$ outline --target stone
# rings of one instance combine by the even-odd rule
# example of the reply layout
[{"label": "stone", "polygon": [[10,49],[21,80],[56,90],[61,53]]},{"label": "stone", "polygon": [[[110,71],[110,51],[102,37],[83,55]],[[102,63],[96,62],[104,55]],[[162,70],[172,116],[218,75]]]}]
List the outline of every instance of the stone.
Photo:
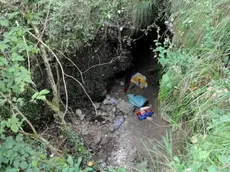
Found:
[{"label": "stone", "polygon": [[107,94],[106,97],[107,101],[108,100],[112,97],[111,96]]},{"label": "stone", "polygon": [[95,103],[95,104],[97,111],[100,107],[100,103]]},{"label": "stone", "polygon": [[75,113],[77,114],[75,115],[82,115],[82,111],[79,109],[77,109]]},{"label": "stone", "polygon": [[107,92],[106,88],[105,90],[101,92],[101,97],[102,97],[106,96]]},{"label": "stone", "polygon": [[105,105],[103,104],[100,109],[105,112],[111,112],[113,107],[115,106],[111,105]]},{"label": "stone", "polygon": [[108,112],[112,112],[113,106],[111,105],[107,105],[106,109],[107,107],[106,111]]},{"label": "stone", "polygon": [[115,130],[114,126],[112,125],[109,126],[109,131],[112,132],[116,131]]},{"label": "stone", "polygon": [[122,112],[125,114],[130,115],[133,113],[134,108],[135,107],[127,102],[123,101],[122,101],[118,103],[117,108]]},{"label": "stone", "polygon": [[75,113],[76,113],[76,114],[80,119],[81,121],[84,120],[84,119],[86,115],[82,113],[83,112],[79,109],[77,109]]},{"label": "stone", "polygon": [[103,102],[104,105],[108,105],[113,104],[107,99],[106,98]]},{"label": "stone", "polygon": [[122,81],[120,81],[120,86],[125,86],[125,83]]},{"label": "stone", "polygon": [[101,135],[97,135],[95,136],[93,142],[94,140],[94,144],[95,146],[101,142],[102,136]]},{"label": "stone", "polygon": [[112,105],[117,105],[118,104],[118,100],[115,98],[114,97],[110,98],[109,102],[110,101]]},{"label": "stone", "polygon": [[106,112],[102,112],[101,115],[103,116],[107,116],[107,113]]},{"label": "stone", "polygon": [[99,110],[97,113],[97,116],[101,116],[102,114],[101,110],[100,112]]},{"label": "stone", "polygon": [[112,110],[113,113],[116,113],[117,109],[116,107],[113,107]]},{"label": "stone", "polygon": [[122,98],[118,98],[118,103],[123,101],[123,99]]},{"label": "stone", "polygon": [[153,119],[154,118],[150,117],[145,118],[150,121],[153,121]]}]

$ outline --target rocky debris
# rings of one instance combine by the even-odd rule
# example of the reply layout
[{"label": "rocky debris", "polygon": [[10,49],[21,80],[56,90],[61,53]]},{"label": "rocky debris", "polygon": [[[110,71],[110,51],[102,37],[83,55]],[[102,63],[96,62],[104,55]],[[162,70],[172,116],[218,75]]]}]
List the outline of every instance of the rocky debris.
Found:
[{"label": "rocky debris", "polygon": [[92,117],[88,120],[83,120],[85,116],[81,110],[77,108],[76,113],[79,117],[81,121],[75,126],[80,133],[81,133],[89,148],[92,149],[92,152],[97,159],[103,159],[107,164],[111,164],[115,165],[122,164],[123,159],[125,161],[127,156],[134,157],[135,154],[133,147],[127,154],[126,147],[117,149],[120,143],[118,143],[119,138],[125,133],[124,129],[126,121],[128,122],[129,117],[125,116],[133,114],[134,108],[135,107],[121,98],[118,99],[107,94],[106,97],[102,103],[95,103],[97,110],[97,115]]},{"label": "rocky debris", "polygon": [[116,98],[109,96],[111,95],[106,95],[106,98],[103,102],[104,105],[117,105],[118,104],[118,100]]},{"label": "rocky debris", "polygon": [[[110,96],[111,95],[106,95],[106,97],[102,103],[97,103],[95,104],[98,112],[96,117],[93,117],[91,121],[97,122],[96,121],[96,120],[101,122],[102,124],[106,124],[107,122],[111,123],[115,120],[116,117],[131,114],[133,113],[134,108],[132,105],[120,98],[118,99],[115,98]],[[114,131],[113,127],[109,127],[109,131]],[[114,126],[112,124],[110,125]]]},{"label": "rocky debris", "polygon": [[113,103],[111,102],[107,99],[106,98],[103,102],[104,105],[111,105]]},{"label": "rocky debris", "polygon": [[125,86],[125,83],[122,81],[119,82],[120,86]]},{"label": "rocky debris", "polygon": [[[125,115],[129,115],[133,113],[134,108],[133,105],[132,105],[120,98],[118,99],[115,98],[110,96],[111,95],[106,95],[106,97],[102,103],[95,103],[95,104],[97,111],[97,115],[90,118],[89,123],[90,121],[90,125],[95,124],[97,124],[101,126],[107,126],[107,131],[111,132],[110,133],[115,131],[115,130],[119,129],[125,120]],[[77,109],[76,112],[76,114],[80,119],[82,121],[84,120],[85,116],[82,111],[83,110]],[[100,139],[96,138],[98,139],[93,139],[99,141]],[[86,133],[84,132],[83,132],[84,134]]]},{"label": "rocky debris", "polygon": [[104,112],[108,113],[106,112],[111,112],[114,106],[112,105],[105,105],[103,103],[98,111]]},{"label": "rocky debris", "polygon": [[145,118],[150,121],[153,121],[153,119],[154,118],[150,117]]},{"label": "rocky debris", "polygon": [[116,113],[117,109],[116,107],[113,107],[112,110],[113,113]]},{"label": "rocky debris", "polygon": [[83,112],[79,109],[77,109],[75,113],[76,113],[76,114],[80,119],[81,121],[84,120],[84,119],[86,115],[82,113]]},{"label": "rocky debris", "polygon": [[95,106],[97,110],[100,108],[100,103],[95,103]]},{"label": "rocky debris", "polygon": [[129,103],[124,101],[120,101],[117,106],[118,109],[122,112],[127,115],[131,115],[133,113],[134,107],[134,106]]}]

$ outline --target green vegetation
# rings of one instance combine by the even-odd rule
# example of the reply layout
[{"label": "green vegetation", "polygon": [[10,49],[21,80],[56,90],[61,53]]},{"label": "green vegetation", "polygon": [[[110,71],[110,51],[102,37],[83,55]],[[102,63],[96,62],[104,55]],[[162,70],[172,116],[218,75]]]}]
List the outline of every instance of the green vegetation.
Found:
[{"label": "green vegetation", "polygon": [[[64,1],[60,0],[12,0],[10,1],[0,0],[0,106],[0,144],[0,171],[14,172],[19,171],[61,171],[65,172],[80,171],[92,171],[97,169],[97,165],[88,167],[86,163],[93,160],[86,148],[83,139],[75,133],[72,125],[66,121],[66,116],[71,114],[72,109],[68,107],[68,92],[66,78],[73,79],[85,93],[90,102],[94,105],[90,97],[84,87],[84,79],[81,72],[77,66],[76,68],[79,73],[79,79],[66,74],[63,67],[66,64],[62,61],[67,60],[74,64],[69,58],[77,50],[91,45],[98,33],[100,29],[107,25],[113,27],[123,26],[131,17],[136,5],[139,1],[127,0],[123,1],[119,0],[114,1],[108,4],[105,0],[94,1],[90,0],[81,1],[75,0],[68,0]],[[52,137],[44,137],[43,132],[50,123],[50,121],[56,125],[55,132],[50,134]],[[126,171],[122,168],[116,170]],[[63,100],[63,94],[65,98],[65,103]],[[116,171],[110,168],[109,171]],[[132,25],[130,21],[128,27]]]},{"label": "green vegetation", "polygon": [[[44,171],[81,172],[92,171],[98,168],[96,165],[88,167],[87,162],[93,161],[81,137],[75,132],[70,124],[66,122],[65,115],[69,112],[67,101],[65,105],[61,100],[60,91],[60,83],[56,76],[60,69],[63,78],[65,74],[61,62],[67,52],[68,55],[75,49],[84,45],[91,39],[96,36],[95,32],[102,26],[102,19],[107,17],[110,11],[117,15],[117,7],[122,2],[116,1],[112,8],[105,6],[104,1],[99,1],[94,3],[90,0],[86,1],[76,1],[70,0],[66,1],[26,0],[19,1],[13,0],[9,2],[0,0],[0,96],[0,109],[1,113],[0,118],[0,171],[12,172],[23,171]],[[37,131],[44,131],[47,124],[50,119],[55,119],[56,126],[54,136],[45,138]],[[63,79],[65,94],[67,98],[67,93],[65,79]],[[62,144],[65,142],[64,147],[60,147],[59,138]],[[99,12],[98,15],[90,14]],[[98,16],[98,21],[93,18]],[[53,66],[58,66],[55,71]],[[44,73],[40,70],[43,68]],[[82,87],[83,83],[79,82]],[[47,77],[47,81],[43,80]],[[56,134],[58,138],[54,138]]]},{"label": "green vegetation", "polygon": [[[72,125],[66,121],[66,116],[72,112],[68,105],[68,91],[65,78],[73,79],[85,93],[90,102],[94,105],[84,86],[84,78],[78,67],[79,79],[65,73],[63,69],[64,60],[70,61],[69,56],[76,50],[86,46],[90,46],[101,29],[106,25],[113,27],[125,26],[145,31],[149,26],[158,21],[163,17],[167,17],[170,6],[172,15],[174,36],[172,40],[166,40],[165,44],[157,42],[156,50],[159,54],[159,61],[163,67],[164,73],[160,83],[159,99],[161,103],[161,115],[171,123],[175,132],[179,134],[180,140],[174,141],[174,133],[169,133],[159,145],[157,149],[152,151],[158,155],[154,161],[164,165],[168,170],[177,172],[190,171],[194,172],[201,171],[213,172],[218,171],[230,171],[230,81],[229,63],[230,55],[230,0],[202,0],[198,1],[182,0],[172,0],[169,6],[169,1],[131,0],[117,0],[109,3],[104,0],[95,1],[91,0],[80,1],[76,0],[13,0],[9,2],[0,0],[0,131],[0,171],[12,172],[23,171],[42,171],[83,172],[97,170],[96,166],[88,167],[86,163],[92,161],[92,157],[86,148],[83,140],[74,130]],[[44,131],[49,120],[54,120],[57,138],[46,138],[39,132]],[[109,171],[126,171],[122,168],[117,170],[109,169]],[[45,82],[43,78],[49,78]],[[59,141],[65,145],[59,145]]]},{"label": "green vegetation", "polygon": [[227,0],[206,0],[194,1],[181,0],[177,1],[172,1],[172,18],[174,18],[174,36],[171,45],[169,49],[164,49],[164,46],[159,45],[157,49],[160,54],[160,62],[164,68],[164,74],[161,81],[160,87],[159,98],[161,102],[161,114],[179,129],[177,131],[181,140],[175,142],[175,144],[181,143],[180,148],[173,153],[173,147],[168,146],[169,142],[162,148],[168,151],[168,156],[161,156],[165,161],[165,165],[172,171],[193,171],[191,172],[204,171],[212,172],[219,171],[230,171],[230,113],[229,109],[230,101],[230,85],[229,80],[230,74],[228,66],[229,59],[230,35],[229,37],[230,25],[230,2]]}]

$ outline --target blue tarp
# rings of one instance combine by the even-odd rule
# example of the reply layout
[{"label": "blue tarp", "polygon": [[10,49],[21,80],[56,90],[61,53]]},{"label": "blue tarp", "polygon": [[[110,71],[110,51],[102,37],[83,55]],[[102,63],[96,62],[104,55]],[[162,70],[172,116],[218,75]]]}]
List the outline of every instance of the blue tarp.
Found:
[{"label": "blue tarp", "polygon": [[145,97],[133,94],[129,94],[128,96],[127,94],[129,103],[139,108],[144,106],[147,102],[148,101]]}]

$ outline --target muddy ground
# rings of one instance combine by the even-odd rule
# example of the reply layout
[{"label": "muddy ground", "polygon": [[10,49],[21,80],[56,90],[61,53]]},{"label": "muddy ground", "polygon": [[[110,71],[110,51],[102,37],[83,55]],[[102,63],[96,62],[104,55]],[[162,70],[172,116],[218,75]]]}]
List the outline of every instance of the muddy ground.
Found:
[{"label": "muddy ground", "polygon": [[93,120],[89,120],[85,119],[81,121],[76,121],[76,129],[83,137],[87,145],[91,150],[95,158],[99,163],[102,168],[109,166],[118,167],[126,167],[128,172],[137,171],[142,171],[149,166],[148,160],[150,159],[147,149],[156,146],[156,140],[160,141],[162,136],[164,136],[168,125],[160,116],[158,108],[157,97],[158,83],[153,71],[156,66],[156,61],[150,56],[142,57],[137,68],[138,72],[139,72],[147,77],[148,87],[149,88],[143,89],[136,87],[129,89],[127,93],[124,93],[124,85],[119,83],[124,82],[124,77],[118,78],[117,77],[109,96],[127,101],[127,94],[132,93],[146,97],[149,101],[149,105],[154,109],[154,114],[151,120],[147,120],[139,121],[134,111],[133,113],[124,115],[125,121],[120,128],[113,132],[110,131],[111,124],[119,112],[115,105],[105,105],[102,103],[97,103],[98,111],[102,111],[99,116]]}]

